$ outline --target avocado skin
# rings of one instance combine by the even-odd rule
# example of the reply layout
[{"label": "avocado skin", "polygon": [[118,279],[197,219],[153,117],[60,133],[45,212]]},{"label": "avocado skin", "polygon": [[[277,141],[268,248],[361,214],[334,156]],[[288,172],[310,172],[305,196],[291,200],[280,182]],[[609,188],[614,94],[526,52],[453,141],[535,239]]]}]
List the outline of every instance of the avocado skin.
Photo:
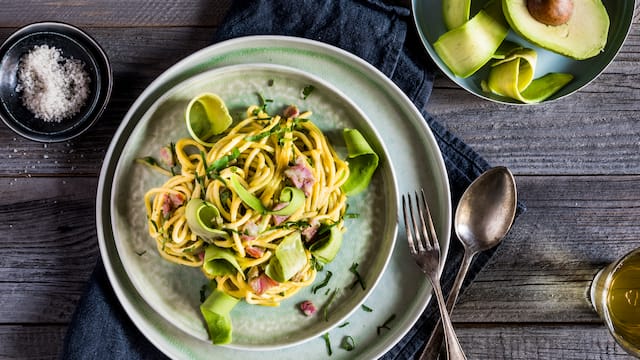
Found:
[{"label": "avocado skin", "polygon": [[574,1],[574,10],[573,14],[567,23],[556,26],[546,25],[534,19],[530,14],[527,8],[526,0],[502,0],[502,4],[504,15],[512,29],[521,36],[536,45],[546,49],[569,57],[578,60],[584,60],[598,55],[605,47],[608,35],[610,21],[604,6],[600,0],[584,0]]}]

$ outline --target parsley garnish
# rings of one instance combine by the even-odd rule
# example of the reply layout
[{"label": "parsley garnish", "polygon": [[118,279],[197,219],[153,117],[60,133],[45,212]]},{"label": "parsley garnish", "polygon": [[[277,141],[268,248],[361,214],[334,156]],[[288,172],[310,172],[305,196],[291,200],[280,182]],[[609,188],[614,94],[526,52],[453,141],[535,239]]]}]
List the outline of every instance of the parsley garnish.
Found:
[{"label": "parsley garnish", "polygon": [[329,298],[322,308],[323,313],[323,317],[326,322],[328,322],[328,310],[335,297],[337,290],[334,290],[331,294]]},{"label": "parsley garnish", "polygon": [[327,350],[328,355],[331,356],[332,354],[331,341],[330,343],[329,333],[327,332],[322,335],[323,340],[324,339]]},{"label": "parsley garnish", "polygon": [[200,303],[203,303],[206,299],[206,292],[208,288],[208,284],[205,284],[201,286],[200,291]]},{"label": "parsley garnish", "polygon": [[353,263],[349,270],[355,275],[356,279],[356,281],[352,284],[350,288],[352,289],[356,286],[355,285],[359,283],[362,289],[365,290],[366,288],[366,284],[364,279],[362,278],[357,269],[359,264],[357,263]]},{"label": "parsley garnish", "polygon": [[367,312],[373,312],[373,309],[363,304],[361,306],[364,311]]},{"label": "parsley garnish", "polygon": [[326,286],[333,275],[331,271],[327,271],[327,273],[323,281],[320,283],[314,286],[313,285],[312,292],[314,294],[316,294],[317,291],[322,288]]},{"label": "parsley garnish", "polygon": [[397,314],[392,314],[382,325],[377,327],[377,334],[380,335],[381,329],[384,329],[391,330],[390,326],[389,328],[389,323],[390,323],[395,319],[396,315]]},{"label": "parsley garnish", "polygon": [[302,91],[303,99],[305,99],[306,100],[309,95],[315,90],[315,87],[312,85],[308,85],[304,87]]},{"label": "parsley garnish", "polygon": [[238,148],[234,147],[232,150],[231,154],[222,157],[214,161],[211,165],[207,167],[205,162],[205,167],[207,174],[212,173],[216,173],[223,169],[227,167],[230,162],[236,159],[240,156],[240,152]]},{"label": "parsley garnish", "polygon": [[346,322],[338,326],[338,328],[343,328],[349,325],[350,323],[351,322]]},{"label": "parsley garnish", "polygon": [[347,351],[351,351],[354,350],[355,346],[355,342],[353,338],[352,337],[347,335],[343,337],[340,347]]}]

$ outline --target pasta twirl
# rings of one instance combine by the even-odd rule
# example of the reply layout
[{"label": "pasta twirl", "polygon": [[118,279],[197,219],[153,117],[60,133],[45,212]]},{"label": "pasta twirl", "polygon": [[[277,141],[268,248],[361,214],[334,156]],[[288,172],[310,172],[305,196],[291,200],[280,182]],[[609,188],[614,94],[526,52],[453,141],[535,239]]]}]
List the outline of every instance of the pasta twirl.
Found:
[{"label": "pasta twirl", "polygon": [[293,105],[286,109],[283,116],[268,114],[264,107],[252,106],[247,109],[246,117],[220,135],[210,148],[190,138],[179,139],[175,144],[173,156],[180,168],[179,173],[171,176],[162,186],[148,190],[144,198],[149,224],[149,234],[156,242],[159,253],[166,259],[176,263],[200,268],[207,277],[216,281],[217,290],[252,304],[275,306],[315,280],[316,275],[313,252],[335,235],[343,232],[347,196],[341,188],[349,176],[349,168],[346,162],[340,159],[321,131],[310,119],[311,112],[299,113]]}]

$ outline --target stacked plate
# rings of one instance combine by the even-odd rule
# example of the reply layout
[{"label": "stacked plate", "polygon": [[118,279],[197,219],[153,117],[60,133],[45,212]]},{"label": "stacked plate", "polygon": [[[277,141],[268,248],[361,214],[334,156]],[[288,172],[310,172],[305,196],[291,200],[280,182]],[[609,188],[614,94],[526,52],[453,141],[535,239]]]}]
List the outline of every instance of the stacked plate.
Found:
[{"label": "stacked plate", "polygon": [[[409,258],[402,231],[397,232],[398,194],[424,187],[430,200],[443,249],[448,250],[451,208],[446,170],[435,140],[420,113],[399,89],[381,73],[357,57],[324,44],[298,38],[263,36],[235,39],[203,49],[170,68],[146,89],[127,114],[108,151],[100,178],[97,202],[97,220],[100,251],[112,285],[125,310],[144,335],[169,357],[194,359],[216,357],[252,358],[260,349],[279,359],[326,358],[326,347],[321,335],[328,332],[334,343],[334,358],[377,358],[399,341],[421,314],[430,297],[431,288]],[[184,119],[184,106],[194,96],[207,91],[221,95],[233,113],[259,101],[258,93],[273,100],[275,107],[296,104],[300,109],[314,111],[314,120],[330,139],[347,127],[359,128],[381,157],[381,164],[368,192],[349,199],[350,209],[361,216],[346,223],[348,229],[339,256],[326,268],[334,274],[329,287],[337,291],[329,316],[303,317],[294,306],[301,301],[311,297],[318,306],[327,301],[327,292],[315,294],[306,288],[276,308],[253,306],[242,303],[232,311],[234,341],[228,346],[214,346],[209,341],[199,313],[199,291],[206,280],[198,270],[166,262],[157,254],[154,241],[148,236],[143,197],[146,191],[163,183],[162,177],[135,163],[136,158],[154,154],[163,145],[187,135]],[[350,289],[354,276],[348,271],[352,263],[358,263],[368,285],[366,289]],[[357,343],[352,352],[337,348],[343,336],[351,336]],[[310,85],[315,90],[303,99],[302,89]],[[377,328],[392,318],[379,334]]]}]

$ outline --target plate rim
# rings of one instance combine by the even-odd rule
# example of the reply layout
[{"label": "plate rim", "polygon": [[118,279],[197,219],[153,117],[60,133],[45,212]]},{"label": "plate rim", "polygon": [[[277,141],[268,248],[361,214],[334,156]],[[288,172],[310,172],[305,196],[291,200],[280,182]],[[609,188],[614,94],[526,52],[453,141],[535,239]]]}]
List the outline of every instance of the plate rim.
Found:
[{"label": "plate rim", "polygon": [[[367,299],[374,291],[384,274],[392,255],[398,235],[398,224],[396,216],[390,215],[398,212],[397,206],[399,197],[396,172],[391,163],[388,149],[382,137],[373,123],[360,107],[340,90],[329,82],[303,70],[284,65],[264,63],[242,63],[213,68],[193,75],[177,83],[155,100],[132,127],[131,134],[135,133],[139,127],[148,125],[153,114],[165,102],[175,96],[190,84],[205,81],[218,81],[229,73],[248,72],[279,72],[282,77],[301,77],[302,81],[307,80],[328,90],[328,96],[338,96],[341,102],[345,103],[349,110],[357,114],[373,134],[383,153],[378,154],[383,162],[387,162],[388,166],[383,165],[388,175],[383,174],[384,189],[390,189],[391,193],[384,201],[390,208],[385,219],[388,224],[382,229],[384,233],[389,235],[389,239],[381,241],[379,245],[384,245],[385,254],[375,261],[380,264],[379,271],[361,295],[359,301],[347,312],[343,316],[331,320],[331,325],[315,332],[311,335],[294,341],[269,344],[236,344],[232,343],[223,346],[233,349],[250,351],[261,350],[274,350],[299,345],[319,336],[324,332],[330,331],[352,315]],[[122,155],[131,145],[132,139],[125,140],[122,151],[115,162],[114,175],[109,205],[111,222],[111,232],[115,237],[116,252],[130,281],[140,296],[152,309],[166,320],[185,333],[197,339],[204,340],[181,325],[175,325],[162,307],[151,301],[140,286],[141,281],[133,278],[128,270],[127,260],[123,259],[123,254],[126,249],[117,235],[119,231],[115,223],[118,211],[115,206],[121,194],[118,190],[120,186],[114,182],[133,165],[127,165]]]},{"label": "plate rim", "polygon": [[[369,73],[390,93],[394,94],[397,98],[414,117],[423,119],[414,125],[421,128],[423,135],[430,141],[435,153],[434,166],[439,170],[437,179],[440,180],[442,208],[439,228],[442,232],[439,236],[442,247],[442,255],[445,259],[449,249],[452,212],[449,183],[444,160],[436,141],[435,137],[418,109],[397,85],[375,67],[359,57],[339,48],[319,41],[289,36],[269,35],[254,35],[235,38],[214,44],[200,50],[186,57],[162,73],[150,84],[143,91],[135,101],[125,115],[108,148],[100,174],[98,185],[98,196],[96,200],[96,223],[98,230],[100,253],[103,259],[109,260],[109,249],[106,244],[104,224],[101,215],[103,208],[103,203],[100,196],[108,189],[105,183],[110,171],[110,160],[114,152],[119,146],[118,141],[126,130],[127,124],[135,113],[135,109],[144,104],[146,98],[162,87],[163,83],[175,81],[178,76],[172,73],[173,69],[188,66],[205,66],[201,58],[212,52],[227,52],[235,48],[242,48],[252,43],[259,43],[266,47],[287,46],[297,49],[311,49],[330,53],[333,57]],[[122,300],[125,296],[123,286],[127,284],[120,284],[114,267],[108,260],[104,264],[110,283],[125,311],[132,320],[145,321],[151,321],[142,317],[148,309],[142,309],[143,314],[135,312],[131,303],[126,303],[129,299]],[[419,317],[419,315],[403,323],[401,329],[394,332],[392,337],[385,344],[369,349],[361,356],[379,356],[385,353],[399,341],[411,328]],[[155,347],[168,354],[169,349],[156,338],[150,337],[148,333],[149,329],[141,329],[141,325],[134,321],[135,324]],[[420,304],[416,305],[417,311],[421,314],[432,296],[428,295]],[[429,286],[423,289],[425,293],[430,290]]]}]

